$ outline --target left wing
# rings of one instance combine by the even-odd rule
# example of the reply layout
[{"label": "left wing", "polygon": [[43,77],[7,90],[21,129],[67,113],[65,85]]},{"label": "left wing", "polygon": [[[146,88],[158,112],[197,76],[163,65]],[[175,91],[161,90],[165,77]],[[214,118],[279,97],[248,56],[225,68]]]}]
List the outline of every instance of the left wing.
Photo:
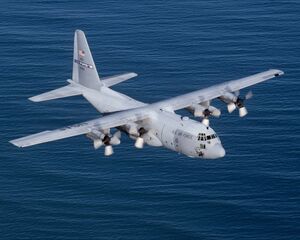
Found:
[{"label": "left wing", "polygon": [[202,103],[223,96],[224,94],[234,92],[239,90],[256,84],[267,80],[285,74],[280,70],[272,69],[267,71],[236,80],[230,81],[210,87],[189,93],[182,95],[152,104],[159,108],[164,109],[178,110],[184,108],[186,108],[192,105]]},{"label": "left wing", "polygon": [[13,144],[19,147],[26,147],[47,142],[53,141],[80,135],[89,133],[95,130],[104,130],[115,127],[121,126],[128,123],[143,120],[151,116],[151,111],[143,107],[115,113],[104,117],[89,121],[69,126],[55,130],[49,131],[45,131],[35,134],[24,137],[10,141]]}]

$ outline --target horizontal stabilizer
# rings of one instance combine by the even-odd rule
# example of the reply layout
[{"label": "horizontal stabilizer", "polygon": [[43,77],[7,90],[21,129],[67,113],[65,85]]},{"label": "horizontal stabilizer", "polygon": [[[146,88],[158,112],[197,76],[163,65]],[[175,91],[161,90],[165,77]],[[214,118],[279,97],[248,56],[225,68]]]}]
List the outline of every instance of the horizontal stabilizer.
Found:
[{"label": "horizontal stabilizer", "polygon": [[109,87],[117,84],[130,79],[137,76],[137,74],[135,73],[124,73],[126,74],[121,74],[108,77],[102,78],[101,80],[106,87]]},{"label": "horizontal stabilizer", "polygon": [[34,102],[38,102],[51,100],[56,99],[73,96],[80,95],[81,93],[81,91],[77,88],[71,84],[64,87],[59,88],[39,95],[34,96],[28,99]]}]

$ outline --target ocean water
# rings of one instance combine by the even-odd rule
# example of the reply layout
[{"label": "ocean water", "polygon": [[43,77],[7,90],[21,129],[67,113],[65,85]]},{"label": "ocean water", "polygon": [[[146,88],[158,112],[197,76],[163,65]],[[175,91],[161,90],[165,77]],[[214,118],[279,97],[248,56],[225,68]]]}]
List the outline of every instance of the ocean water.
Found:
[{"label": "ocean water", "polygon": [[[292,240],[300,238],[300,137],[300,4],[297,0],[251,1],[177,1],[91,1],[1,0],[0,47],[1,51],[0,84],[0,239],[287,239]],[[249,115],[241,120],[236,113],[228,114],[224,105],[214,100],[215,105],[222,108],[223,113],[220,119],[211,119],[211,125],[220,136],[227,153],[223,159],[210,161],[192,159],[162,148],[145,147],[142,151],[135,149],[132,141],[124,136],[112,157],[104,158],[102,150],[94,151],[90,141],[81,136],[19,150],[7,142],[12,139],[48,129],[53,129],[99,117],[98,113],[82,98],[76,97],[41,103],[32,103],[26,98],[64,85],[66,79],[71,78],[73,35],[77,28],[85,31],[100,75],[105,76],[130,71],[139,73],[138,78],[119,84],[115,89],[145,102],[154,102],[225,81],[242,77],[272,68],[277,68],[286,72],[284,76],[252,87],[255,96],[247,103]]]}]

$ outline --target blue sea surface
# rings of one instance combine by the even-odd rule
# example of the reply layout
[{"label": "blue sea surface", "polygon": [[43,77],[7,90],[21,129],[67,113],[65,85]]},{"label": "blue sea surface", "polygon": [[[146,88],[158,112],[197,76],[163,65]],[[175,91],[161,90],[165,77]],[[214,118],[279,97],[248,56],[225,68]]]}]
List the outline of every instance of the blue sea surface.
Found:
[{"label": "blue sea surface", "polygon": [[[298,0],[208,1],[189,0],[185,1],[123,1],[33,0],[29,1],[13,0],[2,0],[0,18],[0,47],[1,51],[0,86],[0,239],[225,239],[300,239],[300,27],[300,4]],[[63,86],[71,75],[72,64],[73,34],[76,29],[85,30],[100,76],[105,76],[131,71],[137,72],[139,77],[117,85],[114,89],[142,101],[151,103],[229,80],[236,79],[273,68],[282,69],[286,75],[252,87],[255,96],[246,103],[250,114],[241,120],[236,112],[228,115],[225,105],[215,99],[214,105],[223,109],[221,119],[211,119],[211,125],[219,135],[227,153],[223,159],[212,161],[192,159],[163,148],[146,147],[142,150],[135,149],[131,140],[123,136],[121,145],[115,147],[115,154],[108,158],[103,156],[103,149],[96,151],[85,137],[81,136],[23,149],[19,149],[10,144],[9,140],[41,131],[54,129],[99,117],[99,113],[80,96],[40,103],[29,102],[28,97]]]}]

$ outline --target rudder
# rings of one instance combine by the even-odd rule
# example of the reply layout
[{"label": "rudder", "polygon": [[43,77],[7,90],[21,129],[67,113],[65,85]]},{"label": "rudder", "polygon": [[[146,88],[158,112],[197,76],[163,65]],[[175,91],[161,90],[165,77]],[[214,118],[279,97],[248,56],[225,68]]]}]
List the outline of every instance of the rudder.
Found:
[{"label": "rudder", "polygon": [[102,84],[99,77],[89,46],[86,38],[84,32],[80,30],[75,30],[74,41],[73,64],[72,80],[88,88],[99,90],[101,89]]}]

